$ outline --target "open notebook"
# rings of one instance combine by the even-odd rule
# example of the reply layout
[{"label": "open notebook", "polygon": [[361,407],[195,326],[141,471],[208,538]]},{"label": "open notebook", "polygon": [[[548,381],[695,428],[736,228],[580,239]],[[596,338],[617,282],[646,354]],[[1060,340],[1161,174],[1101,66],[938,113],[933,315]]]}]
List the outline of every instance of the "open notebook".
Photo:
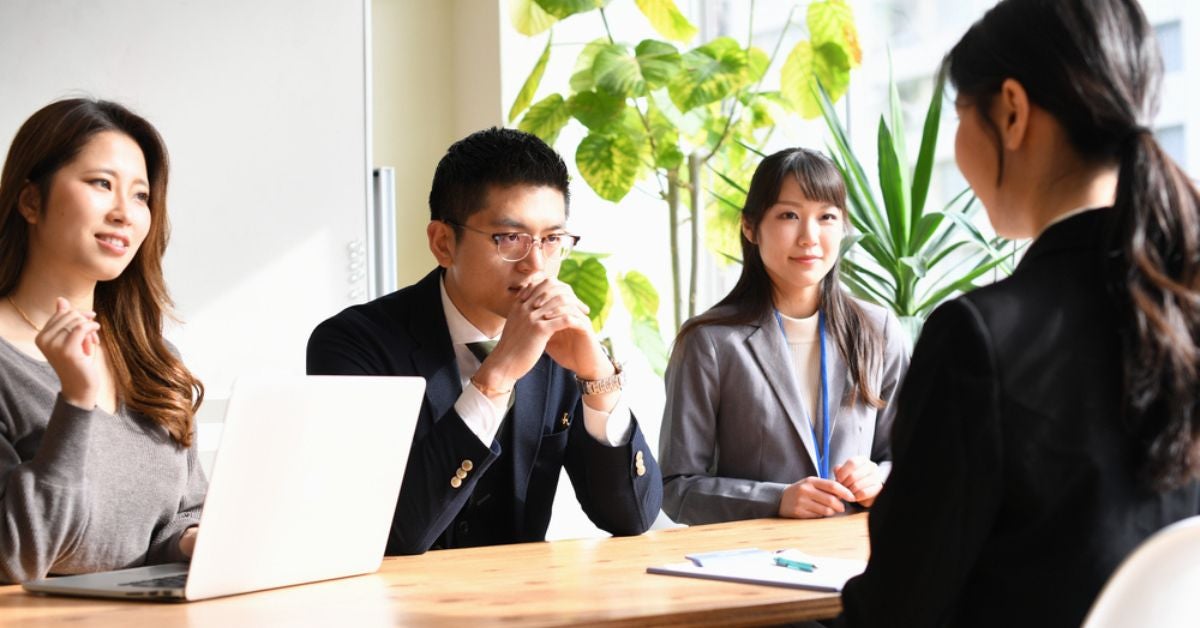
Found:
[{"label": "open notebook", "polygon": [[[647,573],[690,577],[831,592],[840,592],[847,581],[865,570],[867,562],[860,560],[805,555],[795,550],[783,550],[776,552],[755,549],[688,555],[689,562],[685,562],[649,567]],[[808,566],[812,570],[795,568],[795,562]],[[793,564],[792,568],[778,562]],[[782,557],[788,557],[783,561],[776,561]]]}]

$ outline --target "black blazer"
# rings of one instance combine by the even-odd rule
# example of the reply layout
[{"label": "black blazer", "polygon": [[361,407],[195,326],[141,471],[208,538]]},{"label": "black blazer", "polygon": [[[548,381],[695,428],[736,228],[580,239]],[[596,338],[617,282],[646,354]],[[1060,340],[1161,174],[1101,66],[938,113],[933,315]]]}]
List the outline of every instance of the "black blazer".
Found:
[{"label": "black blazer", "polygon": [[870,515],[871,558],[865,574],[848,582],[843,594],[845,624],[855,626],[1079,626],[1104,583],[1124,557],[1156,529],[1200,512],[1200,491],[1196,483],[1159,495],[1136,480],[1142,450],[1122,412],[1122,350],[1119,302],[1106,279],[1106,226],[1115,217],[1112,209],[1086,212],[1050,227],[1032,244],[1013,276],[943,305],[930,317],[919,340],[900,396],[893,436],[893,470]]},{"label": "black blazer", "polygon": [[[584,428],[582,400],[573,375],[544,355],[532,370],[517,382],[512,416],[514,450],[502,452],[498,441],[485,447],[452,407],[461,393],[460,378],[440,296],[440,268],[415,284],[365,304],[353,306],[320,324],[312,333],[307,348],[308,374],[423,376],[427,386],[386,550],[388,555],[421,553],[429,549],[462,509],[479,478],[503,454],[512,462],[497,469],[511,472],[513,530],[517,536],[501,542],[544,541],[561,469],[565,466],[584,511],[597,526],[617,536],[643,533],[654,521],[661,506],[661,473],[635,421],[629,444],[613,448],[594,439]],[[449,481],[461,467],[471,466],[457,489]],[[644,464],[636,464],[639,451]]]}]

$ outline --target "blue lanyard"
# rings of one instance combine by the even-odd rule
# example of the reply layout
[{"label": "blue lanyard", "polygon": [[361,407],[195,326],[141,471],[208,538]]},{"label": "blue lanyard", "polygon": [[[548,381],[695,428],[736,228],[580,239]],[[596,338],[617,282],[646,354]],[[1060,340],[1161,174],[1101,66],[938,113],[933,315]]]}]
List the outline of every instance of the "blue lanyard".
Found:
[{"label": "blue lanyard", "polygon": [[[818,317],[820,360],[820,377],[823,443],[819,442],[815,429],[810,421],[809,426],[812,431],[814,445],[817,447],[818,471],[820,477],[824,479],[831,479],[830,466],[830,452],[831,434],[829,418],[828,382],[827,369],[825,319],[823,311],[818,311]],[[781,314],[776,310],[775,315],[786,345],[787,339]]]}]

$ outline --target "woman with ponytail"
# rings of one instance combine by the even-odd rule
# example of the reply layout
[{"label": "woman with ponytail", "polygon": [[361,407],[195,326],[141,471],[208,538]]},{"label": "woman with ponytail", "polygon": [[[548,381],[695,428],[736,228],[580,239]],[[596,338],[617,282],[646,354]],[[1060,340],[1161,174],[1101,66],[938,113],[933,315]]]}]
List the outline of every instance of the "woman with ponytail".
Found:
[{"label": "woman with ponytail", "polygon": [[870,517],[871,557],[866,573],[848,583],[843,594],[846,625],[1079,626],[1099,591],[1122,559],[1157,529],[1200,512],[1200,199],[1193,184],[1157,143],[1149,128],[1157,108],[1162,63],[1149,24],[1135,0],[1002,0],[968,31],[946,58],[960,122],[955,149],[959,167],[981,201],[998,233],[1011,238],[1035,238],[1012,277],[945,304],[927,321],[899,400],[893,440],[894,469]]},{"label": "woman with ponytail", "polygon": [[667,399],[661,435],[665,512],[678,522],[695,524],[763,517],[819,518],[847,511],[849,503],[870,507],[886,479],[890,463],[889,437],[893,398],[907,365],[907,347],[897,319],[881,307],[856,300],[846,294],[838,282],[837,264],[846,227],[844,183],[831,161],[816,152],[798,148],[781,151],[764,159],[754,174],[742,214],[743,271],[733,290],[711,310],[685,324],[678,337],[666,374]]},{"label": "woman with ponytail", "polygon": [[36,112],[17,131],[0,174],[0,583],[185,560],[190,556],[207,484],[196,456],[194,415],[204,391],[162,336],[162,325],[171,308],[160,267],[169,232],[166,210],[168,162],[163,140],[150,123],[116,103],[82,99],[56,101]]}]

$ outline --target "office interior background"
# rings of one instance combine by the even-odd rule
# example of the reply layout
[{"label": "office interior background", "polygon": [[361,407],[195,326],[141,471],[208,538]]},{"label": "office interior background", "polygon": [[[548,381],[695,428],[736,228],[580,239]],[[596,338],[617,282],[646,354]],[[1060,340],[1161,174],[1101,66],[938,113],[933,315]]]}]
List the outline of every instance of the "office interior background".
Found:
[{"label": "office interior background", "polygon": [[[395,280],[400,287],[414,282],[435,266],[425,240],[429,183],[438,159],[452,142],[477,129],[509,123],[508,110],[546,44],[546,33],[528,38],[512,28],[508,0],[214,0],[200,4],[181,0],[0,0],[0,135],[6,147],[20,122],[51,99],[82,93],[126,102],[158,125],[172,153],[172,244],[165,263],[182,323],[167,332],[209,388],[199,436],[207,466],[219,442],[222,412],[237,373],[250,371],[302,372],[306,335],[318,321],[370,296],[370,171],[380,166],[396,169]],[[862,66],[852,71],[848,96],[836,105],[848,123],[853,145],[869,172],[875,168],[875,128],[887,105],[889,72],[902,99],[910,153],[915,153],[936,70],[943,54],[993,2],[986,0],[850,0],[863,51]],[[580,250],[608,254],[605,262],[614,274],[636,269],[648,276],[660,295],[659,324],[670,344],[670,267],[666,208],[649,186],[638,186],[618,205],[598,198],[577,173],[573,149],[586,131],[572,121],[556,143],[573,173],[570,230],[583,236]],[[1153,126],[1163,146],[1195,177],[1200,168],[1200,110],[1192,106],[1200,80],[1200,47],[1189,33],[1200,27],[1200,5],[1182,0],[1140,0],[1156,30],[1166,69],[1161,111]],[[692,44],[724,34],[769,49],[797,6],[776,64],[804,33],[804,0],[675,0],[699,32]],[[651,445],[656,446],[664,398],[661,379],[631,340],[629,314],[614,306],[605,329],[630,376],[626,393]],[[535,99],[566,86],[581,47],[603,31],[595,12],[569,18],[555,26],[552,57]],[[948,100],[943,110],[931,199],[945,202],[966,187],[952,160],[955,112]],[[717,301],[735,281],[738,268],[701,249],[697,312]],[[549,538],[600,535],[577,507],[569,483],[562,483]],[[606,11],[614,34],[629,44],[656,35],[631,0],[613,0]],[[794,145],[824,148],[828,139],[823,123],[782,119],[768,149]],[[765,88],[778,79],[778,64],[768,70]],[[982,211],[976,221],[987,230]]]}]

